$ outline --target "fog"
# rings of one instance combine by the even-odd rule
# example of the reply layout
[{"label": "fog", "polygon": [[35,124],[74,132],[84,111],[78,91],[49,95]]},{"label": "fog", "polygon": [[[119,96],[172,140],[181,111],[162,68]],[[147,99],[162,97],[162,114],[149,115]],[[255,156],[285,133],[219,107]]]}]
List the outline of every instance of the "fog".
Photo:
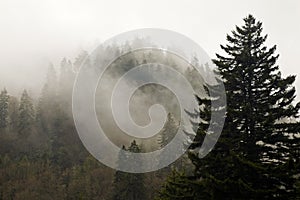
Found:
[{"label": "fog", "polygon": [[[46,70],[51,61],[57,69],[63,57],[73,60],[82,49],[91,51],[100,43],[114,35],[130,30],[138,28],[152,27],[168,29],[179,32],[189,37],[201,45],[213,59],[216,52],[222,53],[218,44],[224,44],[226,34],[233,30],[235,25],[242,25],[242,18],[250,13],[263,22],[264,32],[270,35],[266,43],[270,45],[277,44],[277,51],[280,55],[279,64],[284,75],[293,74],[299,74],[300,70],[299,50],[300,42],[299,38],[300,32],[299,20],[300,16],[300,2],[296,0],[292,1],[267,0],[262,2],[258,0],[241,2],[237,0],[224,1],[182,1],[176,0],[171,2],[157,0],[148,2],[136,1],[99,1],[89,0],[85,1],[71,0],[54,1],[50,0],[41,1],[35,0],[22,1],[10,0],[0,0],[0,88],[6,87],[10,93],[17,95],[25,88],[30,90],[34,95],[38,94],[46,75]],[[300,91],[300,82],[298,77],[295,84]]]}]

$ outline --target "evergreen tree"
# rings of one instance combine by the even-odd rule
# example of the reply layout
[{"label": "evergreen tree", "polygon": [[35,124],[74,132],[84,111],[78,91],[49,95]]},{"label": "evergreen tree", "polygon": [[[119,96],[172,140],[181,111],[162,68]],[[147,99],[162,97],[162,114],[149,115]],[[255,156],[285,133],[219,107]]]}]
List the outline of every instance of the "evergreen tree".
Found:
[{"label": "evergreen tree", "polygon": [[56,71],[52,63],[51,62],[48,68],[46,83],[46,84],[48,88],[48,94],[52,96],[55,96],[57,92],[57,85],[58,83]]},{"label": "evergreen tree", "polygon": [[9,124],[10,130],[14,131],[17,130],[18,124],[18,113],[19,105],[19,101],[16,97],[12,96],[10,96],[9,101],[9,105],[8,109],[9,113]]},{"label": "evergreen tree", "polygon": [[18,128],[20,134],[25,135],[29,134],[29,130],[30,131],[32,127],[34,122],[34,118],[35,114],[33,105],[32,100],[28,94],[26,90],[24,90],[21,97],[19,109],[19,113]]},{"label": "evergreen tree", "polygon": [[[199,187],[195,188],[196,187],[192,185],[193,182],[189,180],[189,177],[188,177],[183,173],[176,170],[172,170],[171,174],[170,174],[158,195],[158,200],[171,200],[169,199],[176,200],[193,200],[197,198],[199,199],[203,199],[203,196],[199,196],[195,195],[195,191],[199,189]],[[200,184],[196,185],[199,186],[199,185]]]},{"label": "evergreen tree", "polygon": [[[144,175],[142,174],[134,174],[118,171],[117,171],[115,175],[114,184],[113,199],[116,200],[135,200],[146,199],[144,180]],[[138,164],[142,164],[141,161],[132,160],[131,159],[129,155],[129,154],[124,153],[124,151],[120,151],[118,162],[118,165],[123,165],[122,160],[127,159],[131,160],[130,163],[134,165]],[[125,146],[123,146],[123,150],[132,152],[136,153],[140,153],[141,151],[140,147],[137,144],[135,140],[131,143],[131,144],[127,150]],[[135,163],[138,162],[140,163]]]},{"label": "evergreen tree", "polygon": [[[128,186],[126,182],[128,174],[129,173],[127,173],[120,171],[116,171],[114,179],[114,183],[113,198],[114,200],[118,200],[125,199],[126,195],[126,191]],[[123,164],[124,159],[126,159],[127,155],[123,152],[126,151],[126,148],[123,144],[122,149],[124,151],[120,151],[119,154],[118,162],[118,166],[122,166]]]},{"label": "evergreen tree", "polygon": [[[160,133],[159,133],[157,138],[157,142],[159,146],[159,149],[162,149],[162,151],[161,155],[163,155],[164,151],[165,151],[164,148],[172,139],[176,133],[177,132],[177,128],[175,120],[171,113],[168,113],[165,125],[164,126]],[[159,171],[158,171],[157,175],[164,175],[171,170],[169,169],[171,168],[167,167],[163,169],[162,169]],[[163,156],[162,156],[159,161],[160,163],[164,159]],[[168,154],[167,152],[166,154]]]},{"label": "evergreen tree", "polygon": [[81,65],[87,57],[88,56],[88,52],[83,50],[79,53],[79,54],[75,59],[74,64],[73,62],[74,67],[74,71],[77,72],[79,71]]},{"label": "evergreen tree", "polygon": [[241,27],[236,27],[236,31],[232,31],[232,36],[227,35],[227,40],[229,44],[225,46],[221,45],[221,48],[227,53],[227,57],[217,54],[218,59],[214,61],[218,67],[218,71],[225,82],[228,110],[224,130],[226,134],[232,134],[239,135],[238,144],[232,149],[240,158],[244,158],[251,162],[258,163],[267,169],[267,177],[266,182],[258,187],[252,186],[256,183],[262,183],[259,178],[250,181],[249,186],[259,189],[268,190],[273,190],[273,194],[269,193],[264,197],[276,197],[280,198],[287,197],[294,198],[294,192],[294,172],[292,165],[299,163],[299,138],[296,137],[300,130],[300,124],[297,122],[291,122],[287,119],[297,119],[300,107],[300,103],[293,105],[295,98],[295,89],[293,85],[295,80],[295,76],[282,77],[276,62],[279,56],[275,54],[276,46],[268,48],[264,45],[268,35],[262,35],[262,23],[257,21],[253,16],[250,15],[244,19],[245,24]]},{"label": "evergreen tree", "polygon": [[170,142],[175,135],[177,131],[178,127],[178,126],[174,118],[171,113],[168,113],[166,121],[166,123],[163,128],[158,137],[157,141],[160,148],[162,148]]},{"label": "evergreen tree", "polygon": [[76,68],[76,71],[78,71],[80,66],[83,61],[85,57],[84,51],[83,53],[78,56],[75,60],[74,66],[71,61],[65,58],[61,61],[60,68],[59,85],[58,94],[60,102],[63,106],[64,110],[71,115],[71,108],[72,94],[73,86],[75,78],[74,68]]},{"label": "evergreen tree", "polygon": [[[187,111],[187,113],[191,118],[192,125],[194,123],[196,133],[197,133],[192,143],[189,148],[188,156],[195,168],[193,175],[187,175],[183,172],[179,172],[177,169],[172,171],[171,175],[167,179],[165,184],[159,194],[159,199],[167,200],[168,199],[211,199],[212,192],[210,188],[203,186],[207,186],[208,181],[206,179],[209,177],[205,177],[204,171],[209,174],[207,170],[216,170],[212,173],[218,173],[216,172],[223,173],[225,177],[226,175],[224,168],[214,168],[220,163],[221,159],[215,159],[220,157],[217,152],[216,148],[203,159],[199,159],[199,153],[203,152],[211,151],[210,146],[206,146],[203,143],[205,137],[208,133],[208,129],[211,119],[211,111],[218,112],[222,114],[224,107],[220,107],[214,108],[211,105],[211,101],[215,101],[215,105],[222,105],[223,99],[219,98],[220,86],[217,84],[216,86],[205,86],[204,88],[207,93],[203,98],[196,96],[199,106],[199,110],[192,113]],[[226,143],[226,139],[224,138],[225,141],[221,143],[222,139],[220,137],[218,144],[221,146]],[[211,126],[219,126],[218,121],[213,121]],[[200,117],[200,124],[193,121]],[[215,140],[214,135],[211,132],[212,136],[208,139]],[[185,133],[190,136],[194,134],[186,132]],[[201,152],[199,152],[200,146],[203,148]],[[220,151],[221,156],[225,153]],[[208,97],[208,87],[210,92]],[[212,156],[213,151],[215,153]]]},{"label": "evergreen tree", "polygon": [[[159,146],[160,149],[164,149],[161,151],[165,151],[164,148],[168,143],[170,143],[174,136],[176,135],[179,128],[179,124],[171,113],[168,113],[167,117],[166,122],[162,130],[158,135],[157,142]],[[186,155],[183,155],[183,156],[173,163],[167,167],[160,170],[161,173],[156,174],[159,175],[165,175],[165,172],[169,172],[171,168],[183,169],[187,163],[186,164],[186,159],[187,159]],[[170,152],[166,152],[166,155],[173,154],[171,153],[175,150],[170,149]],[[163,155],[161,158],[162,159],[164,159]],[[162,160],[160,160],[161,163]]]},{"label": "evergreen tree", "polygon": [[41,95],[38,102],[36,119],[40,126],[41,130],[49,135],[51,131],[51,127],[53,123],[53,118],[55,117],[56,113],[57,112],[52,112],[58,108],[57,99],[57,79],[56,72],[53,65],[51,63],[50,65],[47,73],[46,82],[42,89]]},{"label": "evergreen tree", "polygon": [[8,113],[9,103],[9,96],[6,90],[7,89],[3,89],[1,92],[0,97],[0,130],[7,127],[8,125],[8,119],[9,111]]},{"label": "evergreen tree", "polygon": [[[199,159],[198,154],[191,152],[190,158],[195,166],[195,174],[191,177],[183,177],[184,182],[167,182],[164,190],[174,187],[178,190],[175,194],[180,194],[188,191],[187,196],[192,193],[194,199],[296,199],[296,182],[299,177],[299,137],[300,125],[297,121],[300,104],[293,105],[295,97],[295,89],[292,84],[295,80],[295,76],[282,77],[276,64],[278,57],[275,53],[276,47],[267,48],[264,44],[268,36],[262,36],[262,24],[250,15],[244,19],[245,24],[241,27],[236,27],[231,36],[227,35],[228,44],[220,47],[227,53],[227,57],[217,54],[217,59],[213,61],[218,66],[217,70],[224,82],[227,98],[227,110],[225,123],[222,134],[213,150],[204,159]],[[209,134],[204,124],[200,124],[192,149],[200,146],[205,135]],[[176,199],[168,196],[165,190],[161,195],[163,199]],[[209,103],[199,99],[201,103],[210,110]],[[210,112],[201,112],[208,117]],[[183,195],[177,199],[185,199]],[[188,185],[186,191],[184,186]]]},{"label": "evergreen tree", "polygon": [[[244,19],[245,25],[241,27],[236,27],[236,30],[232,32],[233,36],[227,36],[227,39],[230,44],[225,46],[221,45],[221,48],[228,54],[228,58],[218,54],[215,63],[218,67],[219,72],[225,81],[225,86],[227,90],[227,96],[228,100],[227,105],[229,110],[227,116],[225,129],[229,132],[235,132],[238,130],[245,137],[243,141],[240,145],[245,157],[255,161],[264,159],[269,161],[275,159],[282,162],[285,162],[290,150],[284,147],[288,144],[286,132],[293,134],[298,132],[297,127],[298,123],[293,123],[285,122],[286,119],[297,118],[300,104],[293,106],[292,102],[295,100],[295,89],[292,85],[295,80],[295,76],[289,76],[286,78],[282,78],[279,68],[276,64],[278,57],[275,53],[276,45],[269,49],[263,45],[268,36],[262,36],[262,22],[256,22],[254,17],[250,15]],[[256,145],[259,141],[263,142],[263,145]],[[276,150],[272,147],[267,145],[276,145]]]}]

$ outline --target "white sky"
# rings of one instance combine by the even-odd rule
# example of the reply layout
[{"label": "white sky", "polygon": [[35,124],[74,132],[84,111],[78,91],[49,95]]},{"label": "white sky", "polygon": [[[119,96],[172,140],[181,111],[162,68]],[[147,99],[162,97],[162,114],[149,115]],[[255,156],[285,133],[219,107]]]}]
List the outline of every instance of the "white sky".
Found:
[{"label": "white sky", "polygon": [[[216,52],[222,53],[218,44],[224,44],[226,34],[233,30],[235,25],[241,25],[244,17],[250,13],[263,23],[265,33],[269,34],[268,45],[277,44],[277,51],[280,55],[279,63],[284,75],[291,74],[300,74],[300,52],[298,48],[300,44],[300,0],[249,0],[245,1],[237,0],[205,0],[153,0],[149,1],[135,0],[122,0],[118,1],[112,0],[103,1],[97,0],[43,0],[18,0],[0,0],[0,87],[23,89],[24,87],[33,89],[40,86],[45,70],[50,61],[57,65],[63,57],[74,58],[80,49],[90,50],[102,41],[122,32],[134,29],[148,27],[169,29],[183,34],[191,38],[204,48],[213,59]],[[300,92],[300,78],[297,78],[296,85]]]}]

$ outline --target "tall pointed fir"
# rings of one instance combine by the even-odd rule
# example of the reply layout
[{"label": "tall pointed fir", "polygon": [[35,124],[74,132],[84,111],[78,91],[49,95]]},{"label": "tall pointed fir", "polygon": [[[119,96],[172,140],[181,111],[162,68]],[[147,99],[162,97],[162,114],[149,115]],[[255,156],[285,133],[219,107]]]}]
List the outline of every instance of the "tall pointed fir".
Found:
[{"label": "tall pointed fir", "polygon": [[71,108],[72,96],[73,84],[75,79],[75,75],[76,75],[73,70],[74,70],[76,64],[76,69],[79,70],[80,65],[84,58],[81,57],[85,55],[83,52],[74,60],[76,60],[74,65],[72,64],[70,60],[68,60],[65,58],[61,61],[60,68],[60,74],[58,82],[60,87],[58,89],[58,95],[60,103],[61,104],[63,109],[70,115],[71,115]]},{"label": "tall pointed fir", "polygon": [[[134,200],[147,199],[145,190],[144,179],[145,179],[144,175],[139,173],[133,174],[120,171],[116,171],[115,177],[114,180],[113,200],[124,200],[122,199],[130,200]],[[119,157],[118,159],[118,163],[116,163],[120,166],[125,164],[125,160],[129,160],[129,162],[133,165],[140,165],[142,164],[140,160],[134,160],[125,152],[127,151],[135,153],[140,153],[141,151],[140,147],[137,144],[135,140],[131,143],[131,144],[127,150],[125,146],[121,147],[123,148],[121,149],[125,151],[120,151]]]},{"label": "tall pointed fir", "polygon": [[3,129],[5,129],[8,125],[8,119],[9,111],[8,113],[9,103],[9,96],[5,88],[1,91],[0,96],[0,130]]},{"label": "tall pointed fir", "polygon": [[[159,147],[162,151],[161,155],[169,155],[169,153],[163,148],[169,143],[170,143],[173,138],[177,133],[179,128],[179,123],[173,115],[172,113],[168,113],[167,117],[166,122],[162,130],[158,135],[157,140]],[[165,176],[165,173],[169,172],[171,168],[172,169],[185,170],[182,168],[186,167],[187,162],[187,158],[186,154],[180,157],[180,158],[170,165],[169,166],[162,169],[156,174],[159,176]],[[163,163],[164,159],[164,156],[162,156],[159,161]],[[169,151],[174,151],[174,149],[170,149]],[[182,141],[177,141],[180,142]]]},{"label": "tall pointed fir", "polygon": [[173,134],[174,136],[177,130],[176,123],[176,122],[174,118],[171,113],[168,113],[166,121],[166,123],[163,128],[163,129],[159,134],[157,140],[157,142],[159,146],[159,148],[162,148],[169,143],[172,138]]},{"label": "tall pointed fir", "polygon": [[[158,196],[158,199],[162,200],[179,199],[191,200],[198,199],[216,199],[216,193],[211,187],[217,186],[212,175],[220,174],[226,177],[228,170],[225,169],[229,163],[228,162],[228,158],[225,160],[228,155],[228,153],[224,151],[224,148],[229,149],[230,143],[227,137],[221,137],[216,145],[214,150],[207,155],[204,159],[199,159],[200,154],[211,151],[211,147],[207,144],[217,139],[217,135],[207,131],[210,125],[214,129],[222,125],[217,121],[211,121],[211,111],[215,112],[220,117],[224,117],[224,101],[225,96],[220,94],[222,91],[222,85],[217,83],[215,86],[209,85],[204,86],[205,92],[201,98],[196,95],[196,100],[198,101],[199,109],[193,113],[186,111],[191,118],[191,121],[194,126],[194,130],[196,134],[193,141],[189,147],[188,156],[194,167],[194,173],[191,175],[187,175],[186,172],[181,172],[177,170],[173,170],[171,174],[167,179]],[[203,143],[204,139],[207,134],[211,134],[206,139],[211,141],[207,143]],[[195,134],[186,132],[187,136],[192,136]],[[211,104],[213,100],[215,104]],[[221,80],[217,80],[218,83]],[[209,87],[209,93],[207,92]]]},{"label": "tall pointed fir", "polygon": [[57,98],[57,79],[56,72],[53,65],[51,63],[48,68],[47,76],[46,78],[46,82],[43,87],[42,90],[41,95],[38,102],[37,110],[37,114],[36,118],[41,130],[49,135],[51,135],[51,126],[53,125],[53,121],[55,117],[56,113],[56,109],[58,109]]},{"label": "tall pointed fir", "polygon": [[19,112],[18,129],[19,133],[23,136],[27,136],[29,135],[34,122],[35,117],[35,113],[32,100],[28,94],[26,90],[24,90],[21,97],[20,101]]},{"label": "tall pointed fir", "polygon": [[[224,56],[217,54],[217,58],[214,62],[218,66],[218,70],[224,81],[226,89],[228,111],[224,130],[229,134],[233,134],[238,135],[240,139],[235,151],[240,157],[259,164],[267,170],[264,178],[266,182],[261,182],[260,179],[255,179],[249,183],[249,187],[273,191],[264,195],[267,198],[293,198],[295,194],[295,175],[300,172],[295,165],[299,165],[299,139],[300,123],[297,121],[300,107],[300,103],[293,104],[296,96],[293,84],[295,80],[295,76],[282,77],[276,62],[279,56],[275,53],[276,47],[267,48],[264,44],[268,36],[262,34],[262,23],[258,21],[251,15],[244,19],[244,25],[235,29],[231,35],[227,35],[227,40],[229,44],[220,47],[228,54]],[[262,184],[260,186],[254,185],[259,183]]]},{"label": "tall pointed fir", "polygon": [[19,104],[19,100],[18,98],[13,96],[9,96],[9,104],[8,109],[9,117],[8,115],[9,120],[9,124],[10,132],[14,131],[13,132],[17,130],[18,124],[18,114]]},{"label": "tall pointed fir", "polygon": [[[264,44],[268,36],[262,34],[262,23],[257,21],[253,16],[249,15],[244,20],[244,25],[235,29],[231,35],[227,35],[228,44],[220,47],[228,54],[224,56],[217,54],[217,59],[213,61],[217,66],[217,70],[224,82],[227,98],[227,110],[225,124],[222,134],[213,150],[204,159],[199,159],[196,154],[191,154],[191,159],[195,166],[195,173],[193,177],[182,177],[185,187],[176,187],[176,184],[168,182],[164,188],[173,187],[181,191],[185,188],[189,193],[193,193],[193,197],[187,199],[296,199],[297,195],[297,180],[299,183],[299,147],[300,143],[299,138],[300,125],[298,116],[300,104],[294,104],[295,96],[295,89],[293,85],[296,76],[282,77],[276,62],[279,56],[275,54],[276,46],[267,48]],[[195,143],[199,140],[201,145],[201,137],[197,136],[202,133],[207,134],[207,130],[203,129],[200,124]],[[172,199],[167,197],[162,195],[163,199]],[[176,199],[186,199],[182,197]]]}]

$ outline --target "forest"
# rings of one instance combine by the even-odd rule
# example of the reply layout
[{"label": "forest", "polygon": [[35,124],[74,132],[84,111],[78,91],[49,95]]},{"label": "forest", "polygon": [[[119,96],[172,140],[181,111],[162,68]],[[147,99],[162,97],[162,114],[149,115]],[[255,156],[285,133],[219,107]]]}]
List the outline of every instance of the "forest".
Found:
[{"label": "forest", "polygon": [[[171,66],[182,73],[190,82],[197,93],[195,96],[200,108],[189,114],[192,120],[199,115],[203,120],[198,124],[194,124],[195,136],[191,143],[187,152],[179,159],[167,167],[154,172],[131,174],[109,168],[94,158],[84,147],[77,133],[72,114],[72,92],[75,79],[80,67],[89,54],[83,50],[73,61],[63,57],[59,66],[49,65],[45,81],[38,98],[32,98],[30,91],[25,88],[20,96],[14,96],[3,87],[0,94],[0,200],[21,199],[75,199],[128,200],[186,200],[211,199],[215,200],[264,199],[300,199],[300,126],[299,115],[300,103],[296,102],[295,75],[283,77],[277,64],[279,56],[276,52],[276,46],[266,47],[267,36],[263,32],[263,23],[249,15],[243,19],[243,26],[238,26],[226,36],[227,43],[220,45],[223,54],[217,54],[213,62],[219,78],[215,85],[205,85],[203,79],[191,66],[179,67],[174,56],[152,51],[138,52],[117,61],[105,75],[104,84],[108,85],[135,65],[150,63],[162,58]],[[153,85],[148,85],[140,88],[132,99],[136,107],[132,111],[142,122],[146,107],[157,102],[164,106],[168,114],[163,129],[154,137],[147,139],[140,139],[122,135],[121,131],[114,127],[110,118],[104,119],[105,129],[110,132],[109,139],[124,150],[136,153],[155,151],[162,148],[169,143],[177,131],[180,118],[176,97],[165,88]],[[225,87],[227,105],[223,130],[216,144],[207,156],[200,158],[197,150],[202,144],[205,136],[209,134],[208,125],[211,119],[211,112],[223,109],[211,105],[218,105],[218,81],[222,81]],[[96,108],[99,119],[106,112],[107,104],[105,95],[109,94],[111,88],[99,88],[96,92]],[[108,56],[113,49],[118,49],[120,56],[125,48],[134,48],[134,42],[146,43],[149,41],[137,38],[133,43],[120,46],[113,44],[108,48],[103,48],[103,57]],[[199,64],[196,57],[189,62],[193,65]],[[160,66],[152,66],[159,72],[164,73]],[[202,69],[204,74],[208,66],[203,65]],[[208,94],[208,88],[216,92]],[[213,121],[214,125],[218,127],[218,121]]]}]

